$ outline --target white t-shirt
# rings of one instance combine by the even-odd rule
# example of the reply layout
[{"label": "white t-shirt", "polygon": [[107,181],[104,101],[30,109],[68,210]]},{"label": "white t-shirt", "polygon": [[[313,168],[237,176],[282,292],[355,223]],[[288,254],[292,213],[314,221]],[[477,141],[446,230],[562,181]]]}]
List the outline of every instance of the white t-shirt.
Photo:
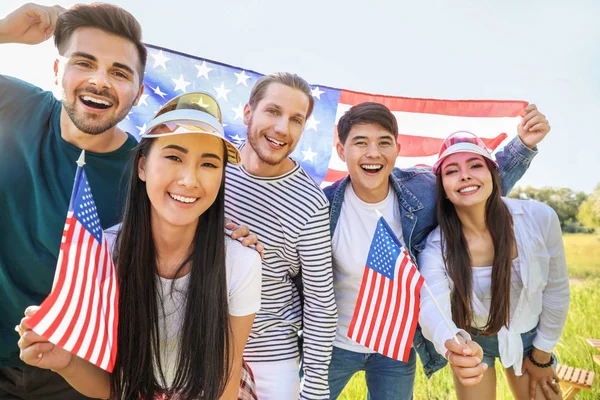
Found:
[{"label": "white t-shirt", "polygon": [[335,296],[338,309],[338,322],[334,346],[358,353],[373,353],[374,351],[355,342],[347,336],[348,330],[354,311],[360,288],[369,250],[379,217],[376,210],[382,214],[403,245],[401,218],[397,197],[391,186],[386,198],[378,203],[366,203],[358,198],[350,182],[345,189],[345,194],[338,222],[332,240]]},{"label": "white t-shirt", "polygon": [[[259,253],[252,249],[247,247],[225,235],[226,259],[226,273],[228,293],[228,313],[232,316],[244,316],[256,313],[260,309],[261,301],[262,263]],[[178,340],[181,329],[184,312],[185,291],[189,280],[189,274],[175,280],[163,278],[157,275],[157,283],[162,299],[162,305],[165,314],[161,314],[161,305],[160,298],[158,303],[159,317],[159,332],[161,355],[161,363],[167,386],[171,386],[175,376],[178,351]],[[121,227],[117,226],[105,231],[107,240],[112,251],[116,234]],[[159,371],[155,371],[157,378],[160,376]]]},{"label": "white t-shirt", "polygon": [[[226,269],[228,293],[228,308],[230,316],[244,316],[256,313],[260,309],[261,291],[261,259],[259,253],[226,236],[225,240],[226,248]],[[160,317],[159,322],[159,333],[161,353],[161,362],[165,377],[167,386],[171,386],[175,377],[177,363],[179,334],[181,330],[185,309],[184,304],[185,292],[189,279],[189,274],[173,280],[157,276],[162,295],[162,305],[164,309],[164,315],[161,315],[161,303],[158,304]]]}]

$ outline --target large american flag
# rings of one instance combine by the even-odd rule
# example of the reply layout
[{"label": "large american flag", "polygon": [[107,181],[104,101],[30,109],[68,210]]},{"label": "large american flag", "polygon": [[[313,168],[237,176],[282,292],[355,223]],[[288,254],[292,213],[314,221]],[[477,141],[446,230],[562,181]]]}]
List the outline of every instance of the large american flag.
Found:
[{"label": "large american flag", "polygon": [[114,266],[107,242],[102,230],[90,187],[82,165],[83,155],[78,162],[74,185],[63,233],[52,291],[31,319],[30,325],[33,331],[42,336],[50,342],[112,373],[116,356],[118,313],[118,289]]},{"label": "large american flag", "polygon": [[418,319],[420,303],[420,291],[424,281],[410,257],[384,218],[379,218],[368,255],[358,298],[348,332],[348,337],[360,344],[383,355],[404,362],[408,361]]},{"label": "large american flag", "polygon": [[[460,130],[470,131],[481,137],[492,151],[508,137],[514,136],[520,117],[527,103],[522,101],[482,100],[445,100],[410,98],[368,94],[318,85],[312,85],[312,95],[316,101],[313,114],[308,120],[301,140],[292,155],[312,177],[318,183],[325,186],[347,175],[345,163],[340,160],[335,150],[337,140],[336,125],[340,117],[353,105],[368,101],[380,102],[392,110],[398,121],[401,149],[396,165],[400,167],[419,165],[432,165],[443,140],[452,132]],[[149,54],[144,82],[145,91],[137,105],[119,127],[137,136],[145,130],[146,124],[166,101],[185,92],[196,91],[208,92],[216,97],[222,110],[226,136],[236,144],[241,144],[246,138],[246,128],[243,122],[243,108],[248,100],[252,85],[263,75],[256,72],[154,46],[148,44]]]}]

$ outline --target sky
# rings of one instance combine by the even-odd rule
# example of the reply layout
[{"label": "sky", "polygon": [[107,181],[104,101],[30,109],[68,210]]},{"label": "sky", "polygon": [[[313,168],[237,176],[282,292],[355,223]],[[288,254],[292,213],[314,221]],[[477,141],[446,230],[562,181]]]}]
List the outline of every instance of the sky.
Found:
[{"label": "sky", "polygon": [[[515,0],[379,1],[304,0],[300,2],[280,0],[157,1],[115,0],[110,2],[129,10],[142,25],[144,42],[262,73],[281,71],[296,72],[312,84],[386,95],[448,99],[500,99],[523,100],[536,104],[549,120],[553,130],[539,146],[540,152],[518,185],[565,187],[589,193],[600,183],[599,147],[600,85],[600,2],[596,0],[531,0],[524,2]],[[50,90],[54,83],[52,64],[57,53],[50,40],[37,46],[3,45],[0,51],[0,73],[15,76]],[[0,17],[3,17],[24,3],[16,0],[1,0]],[[41,1],[45,5],[59,4],[66,8],[78,2],[57,0],[53,2]]]}]

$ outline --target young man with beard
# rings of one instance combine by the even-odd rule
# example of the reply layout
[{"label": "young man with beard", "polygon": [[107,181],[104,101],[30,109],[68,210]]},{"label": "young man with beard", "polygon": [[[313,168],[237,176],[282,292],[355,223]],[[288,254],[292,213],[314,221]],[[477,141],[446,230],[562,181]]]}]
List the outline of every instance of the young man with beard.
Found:
[{"label": "young man with beard", "polygon": [[[235,222],[242,222],[249,225],[265,246],[262,276],[262,294],[261,309],[256,315],[244,356],[254,372],[259,399],[295,400],[299,398],[312,399],[329,399],[327,374],[337,318],[332,282],[331,247],[329,228],[329,204],[322,191],[298,163],[289,157],[300,139],[306,120],[312,113],[314,102],[308,83],[296,75],[285,73],[278,73],[263,77],[253,87],[249,101],[244,110],[244,122],[247,126],[247,142],[241,149],[243,166],[227,165],[226,198],[226,215]],[[300,394],[298,332],[303,329],[303,354],[304,384]],[[292,279],[301,272],[303,291],[299,292]]]},{"label": "young man with beard", "polygon": [[67,11],[58,6],[51,7],[27,4],[0,20],[0,43],[39,44],[53,35],[59,56],[54,65],[57,83],[62,91],[62,101],[56,100],[53,94],[14,78],[0,75],[0,148],[3,152],[0,163],[0,225],[3,231],[0,243],[0,316],[0,399],[84,399],[56,373],[25,365],[19,359],[18,337],[13,328],[20,322],[26,307],[41,303],[51,290],[64,223],[76,168],[76,161],[82,150],[86,150],[86,171],[103,228],[108,228],[119,222],[123,201],[125,180],[121,179],[130,151],[137,143],[136,139],[116,126],[137,102],[143,91],[143,75],[147,52],[141,41],[141,27],[132,15],[119,7],[103,4],[76,6]]},{"label": "young man with beard", "polygon": [[[331,233],[332,239],[335,295],[339,314],[339,319],[329,371],[329,383],[332,400],[337,398],[350,378],[358,371],[364,371],[370,399],[412,399],[416,365],[416,351],[419,355],[426,375],[430,376],[447,363],[436,351],[432,343],[424,339],[419,327],[416,333],[408,362],[398,361],[379,354],[349,339],[347,334],[361,285],[364,265],[379,216],[378,211],[382,214],[413,259],[423,249],[427,235],[437,226],[435,211],[436,179],[430,169],[424,168],[399,169],[394,167],[400,149],[397,121],[389,109],[378,103],[363,103],[353,107],[340,118],[338,125],[339,142],[336,147],[339,156],[347,165],[349,176],[324,189],[331,206]],[[551,129],[547,121],[534,105],[529,105],[518,129],[518,136],[496,155],[504,195],[508,192],[528,168],[537,151],[535,147]],[[465,353],[452,339],[453,332],[446,332],[447,356],[451,366],[463,385],[477,384],[482,378],[487,366],[481,362],[483,354],[476,342],[468,341],[469,350]]]}]

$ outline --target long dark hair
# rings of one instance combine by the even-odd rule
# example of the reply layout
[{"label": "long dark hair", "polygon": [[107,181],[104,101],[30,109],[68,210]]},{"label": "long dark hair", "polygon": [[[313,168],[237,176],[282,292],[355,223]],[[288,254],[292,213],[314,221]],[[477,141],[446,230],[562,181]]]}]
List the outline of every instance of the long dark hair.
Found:
[{"label": "long dark hair", "polygon": [[[510,290],[511,286],[512,252],[515,241],[512,216],[501,197],[499,178],[496,168],[489,160],[484,159],[492,177],[493,189],[491,194],[486,203],[485,212],[486,225],[491,235],[494,249],[494,256],[492,272],[491,301],[492,305],[486,325],[483,330],[486,335],[496,334],[503,326],[508,326],[510,314]],[[442,182],[441,167],[437,175],[437,216],[441,230],[443,258],[448,275],[454,284],[451,293],[451,307],[453,320],[459,328],[470,331],[473,319],[472,298],[472,265],[467,243],[462,229],[462,225],[454,206],[446,197]]]},{"label": "long dark hair", "polygon": [[[163,391],[164,375],[156,376],[155,365],[161,372],[159,328],[159,289],[157,285],[157,272],[156,251],[152,235],[150,212],[151,204],[146,191],[146,184],[138,176],[138,165],[141,157],[147,157],[155,139],[148,138],[141,141],[136,148],[130,165],[131,171],[122,227],[116,241],[116,265],[120,291],[117,359],[111,378],[111,398],[133,400],[152,398],[156,392]],[[179,337],[179,349],[176,374],[172,386],[166,389],[184,399],[201,398],[211,400],[219,398],[226,386],[230,368],[229,359],[230,334],[228,319],[228,301],[226,280],[224,226],[224,189],[225,169],[220,189],[215,201],[200,217],[188,257],[181,265],[177,275],[185,265],[191,262],[190,278],[185,295],[186,299],[182,327]]]}]

